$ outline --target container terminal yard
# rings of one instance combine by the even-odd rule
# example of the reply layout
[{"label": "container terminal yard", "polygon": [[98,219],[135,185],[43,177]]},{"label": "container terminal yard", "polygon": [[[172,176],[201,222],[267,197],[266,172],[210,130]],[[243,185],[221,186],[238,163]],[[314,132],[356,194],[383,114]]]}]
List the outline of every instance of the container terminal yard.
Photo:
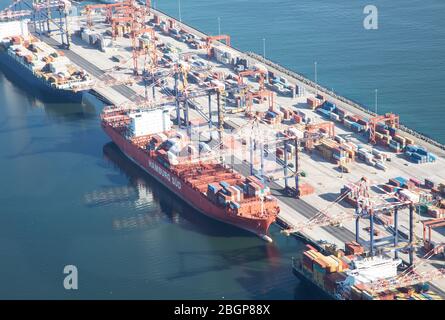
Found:
[{"label": "container terminal yard", "polygon": [[[82,94],[85,103],[92,103],[98,99],[108,105],[102,112],[102,128],[129,158],[173,191],[181,190],[179,196],[199,211],[216,219],[253,232],[267,241],[273,241],[266,232],[273,221],[282,227],[283,236],[295,236],[309,243],[303,253],[296,253],[289,266],[296,276],[309,282],[333,299],[433,300],[445,298],[444,228],[445,224],[445,147],[403,126],[397,114],[377,115],[307,79],[253,53],[244,53],[232,48],[230,35],[209,36],[150,7],[150,3],[125,2],[80,6],[77,15],[68,15],[74,6],[68,1],[33,2],[17,1],[1,13],[0,40],[4,48],[29,43],[32,36],[50,46],[88,76],[88,81],[71,84],[69,91]],[[16,19],[26,23],[30,31],[4,32],[5,26]]]}]

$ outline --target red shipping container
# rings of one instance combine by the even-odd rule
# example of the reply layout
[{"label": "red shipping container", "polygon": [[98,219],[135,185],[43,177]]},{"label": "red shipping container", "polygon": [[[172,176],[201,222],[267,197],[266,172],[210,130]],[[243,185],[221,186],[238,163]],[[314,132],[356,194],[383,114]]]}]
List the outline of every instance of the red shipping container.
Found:
[{"label": "red shipping container", "polygon": [[302,119],[302,117],[298,115],[294,115],[293,118],[296,123],[301,123]]},{"label": "red shipping container", "polygon": [[307,104],[312,107],[315,107],[316,105],[316,100],[313,98],[307,98]]},{"label": "red shipping container", "polygon": [[350,115],[349,118],[351,121],[356,122],[360,119],[356,116],[354,116]]},{"label": "red shipping container", "polygon": [[423,184],[422,183],[420,180],[414,178],[411,178],[408,180],[415,184],[418,188],[419,187]]}]

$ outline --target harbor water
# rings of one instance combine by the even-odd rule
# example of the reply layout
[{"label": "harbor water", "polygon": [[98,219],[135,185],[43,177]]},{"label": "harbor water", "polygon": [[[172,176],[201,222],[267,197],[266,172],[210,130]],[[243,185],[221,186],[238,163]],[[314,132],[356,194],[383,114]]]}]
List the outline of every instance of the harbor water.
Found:
[{"label": "harbor water", "polygon": [[[269,244],[248,233],[203,217],[178,199],[125,158],[102,131],[99,122],[100,105],[86,104],[57,104],[30,94],[28,88],[0,70],[0,214],[0,298],[59,299],[121,298],[140,299],[307,299],[322,298],[308,285],[300,282],[291,272],[291,258],[303,245],[294,239],[282,236],[275,225],[270,232],[275,243]],[[374,109],[374,89],[379,88],[378,112],[392,111],[400,114],[403,123],[445,143],[445,130],[442,126],[445,70],[444,23],[442,16],[445,6],[441,0],[410,1],[409,7],[402,1],[373,1],[380,11],[379,30],[363,30],[363,4],[359,1],[292,1],[288,0],[224,1],[183,0],[181,10],[182,20],[208,33],[217,34],[219,16],[222,33],[231,34],[235,47],[263,54],[263,37],[266,45],[266,57],[314,79],[313,61],[318,61],[318,82]],[[76,265],[79,275],[79,290],[66,290],[63,285],[65,265]],[[171,0],[157,3],[158,8],[178,18],[178,2]],[[8,1],[0,0],[0,8],[6,7]]]},{"label": "harbor water", "polygon": [[[315,76],[314,62],[317,62],[317,81],[323,86],[364,105],[375,112],[375,89],[377,89],[377,113],[393,112],[400,114],[402,123],[445,144],[445,128],[442,124],[445,113],[442,105],[445,100],[445,19],[445,3],[441,0],[413,0],[408,3],[402,0],[374,0],[368,1],[346,0],[342,1],[332,0],[248,0],[244,1],[232,0],[181,0],[181,20],[209,34],[215,35],[220,31],[231,36],[232,45],[244,51],[253,51],[261,55],[265,52],[265,57],[313,80]],[[366,30],[362,24],[366,16],[363,12],[367,4],[374,5],[378,10],[378,30]],[[153,0],[154,6],[172,16],[179,18],[178,0]]]}]

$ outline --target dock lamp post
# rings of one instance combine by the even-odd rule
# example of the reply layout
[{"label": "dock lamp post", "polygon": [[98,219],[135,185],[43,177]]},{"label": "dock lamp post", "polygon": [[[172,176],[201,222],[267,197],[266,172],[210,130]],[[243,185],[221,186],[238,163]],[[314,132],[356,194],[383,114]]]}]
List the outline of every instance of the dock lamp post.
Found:
[{"label": "dock lamp post", "polygon": [[378,89],[375,89],[375,114],[378,115],[377,111],[378,113],[377,107],[378,109]]},{"label": "dock lamp post", "polygon": [[261,39],[263,40],[263,59],[266,59],[266,38]]},{"label": "dock lamp post", "polygon": [[315,88],[316,86],[315,91],[316,91],[315,94],[317,97],[318,93],[318,81],[317,76],[318,78],[317,71],[317,61],[315,61],[314,63],[314,67],[315,83]]},{"label": "dock lamp post", "polygon": [[182,22],[181,6],[181,0],[178,0],[178,7],[179,21]]},{"label": "dock lamp post", "polygon": [[[261,39],[263,40],[263,58],[265,61],[266,57],[266,38]],[[270,84],[269,83],[269,72],[267,72],[266,75],[266,83]]]}]

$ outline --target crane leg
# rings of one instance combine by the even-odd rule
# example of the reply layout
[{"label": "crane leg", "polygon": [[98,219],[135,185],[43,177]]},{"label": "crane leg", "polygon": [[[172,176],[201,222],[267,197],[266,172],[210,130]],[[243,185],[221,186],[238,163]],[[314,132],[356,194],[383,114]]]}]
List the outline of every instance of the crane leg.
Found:
[{"label": "crane leg", "polygon": [[360,241],[360,217],[358,215],[358,207],[356,210],[357,217],[356,218],[355,224],[356,222],[356,230],[355,234],[356,238],[356,242],[359,243]]},{"label": "crane leg", "polygon": [[217,103],[218,121],[218,125],[219,139],[220,143],[222,143],[222,139],[223,123],[223,117],[221,107],[221,97],[219,91],[217,91]]},{"label": "crane leg", "polygon": [[212,127],[212,117],[211,100],[211,94],[209,94],[208,97],[208,104],[209,120],[209,129],[213,128]]},{"label": "crane leg", "polygon": [[188,100],[184,101],[184,114],[185,124],[187,131],[188,133],[190,129],[189,118],[189,105],[187,101]]},{"label": "crane leg", "polygon": [[288,169],[287,152],[287,141],[285,141],[284,144],[284,174],[285,180],[284,178],[285,184],[285,190],[287,191],[289,187],[288,184]]},{"label": "crane leg", "polygon": [[262,142],[260,146],[260,151],[261,171],[260,175],[263,177],[264,175],[264,145]]},{"label": "crane leg", "polygon": [[254,167],[253,169],[254,152],[253,154],[254,150],[254,142],[252,137],[250,137],[250,175],[253,175]]},{"label": "crane leg", "polygon": [[178,77],[176,72],[175,76],[174,81],[175,79],[175,86],[174,84],[175,89],[176,101],[175,99],[176,109],[176,118],[178,127],[182,126],[181,125],[180,107],[178,92]]},{"label": "crane leg", "polygon": [[296,197],[298,197],[300,196],[299,183],[299,142],[297,138],[295,140],[295,183]]},{"label": "crane leg", "polygon": [[397,247],[398,245],[398,209],[396,208],[394,212],[394,247],[396,248],[394,252],[394,258],[397,259],[398,257]]},{"label": "crane leg", "polygon": [[374,254],[374,214],[371,213],[370,216],[370,253],[372,257]]},{"label": "crane leg", "polygon": [[413,252],[414,248],[413,249],[414,233],[414,228],[413,224],[414,214],[414,206],[412,205],[410,205],[409,212],[409,240],[410,244],[409,255],[409,261],[410,265],[413,265],[414,260],[413,256]]}]

